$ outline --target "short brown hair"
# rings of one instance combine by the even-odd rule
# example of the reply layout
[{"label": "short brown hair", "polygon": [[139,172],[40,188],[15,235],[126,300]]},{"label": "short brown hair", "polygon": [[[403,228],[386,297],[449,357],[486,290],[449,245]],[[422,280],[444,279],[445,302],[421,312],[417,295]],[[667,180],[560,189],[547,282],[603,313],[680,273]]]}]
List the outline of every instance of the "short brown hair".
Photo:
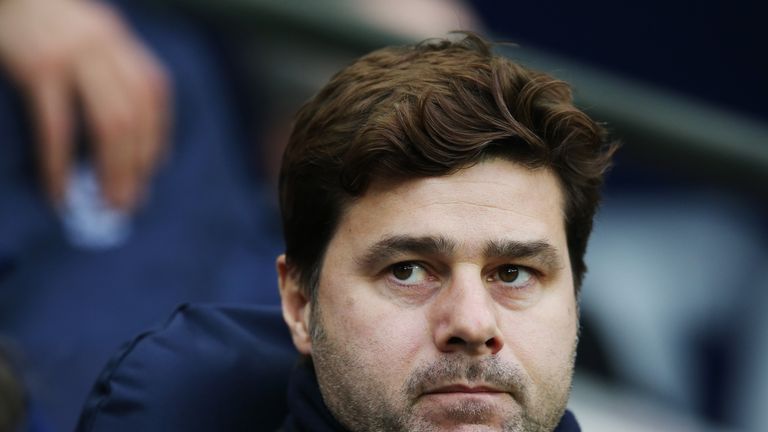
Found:
[{"label": "short brown hair", "polygon": [[307,295],[313,298],[325,252],[346,206],[364,193],[374,179],[404,180],[413,178],[448,175],[486,159],[497,157],[520,163],[530,168],[548,167],[557,175],[563,189],[567,241],[577,293],[586,270],[584,256],[593,218],[598,205],[603,177],[617,144],[608,142],[605,130],[573,105],[570,86],[546,74],[528,69],[492,52],[491,45],[475,34],[465,33],[461,41],[429,40],[420,44],[380,49],[361,58],[335,75],[325,87],[299,110],[283,159],[280,176],[280,202],[288,265]]}]

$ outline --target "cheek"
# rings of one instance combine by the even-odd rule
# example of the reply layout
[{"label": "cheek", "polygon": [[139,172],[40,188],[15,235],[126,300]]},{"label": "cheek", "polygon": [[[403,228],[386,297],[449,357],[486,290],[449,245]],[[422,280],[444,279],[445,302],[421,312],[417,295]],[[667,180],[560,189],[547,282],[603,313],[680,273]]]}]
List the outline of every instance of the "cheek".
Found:
[{"label": "cheek", "polygon": [[421,350],[428,345],[425,337],[427,328],[417,311],[403,310],[394,306],[390,303],[376,299],[357,297],[350,297],[342,302],[343,307],[335,320],[349,346],[368,367],[370,371],[384,371],[384,380],[395,386],[402,384],[415,364]]},{"label": "cheek", "polygon": [[575,300],[548,307],[537,308],[518,315],[509,320],[509,325],[506,332],[508,338],[507,342],[518,360],[534,380],[540,382],[553,374],[562,373],[564,367],[571,364],[577,329],[577,322],[575,306]]}]

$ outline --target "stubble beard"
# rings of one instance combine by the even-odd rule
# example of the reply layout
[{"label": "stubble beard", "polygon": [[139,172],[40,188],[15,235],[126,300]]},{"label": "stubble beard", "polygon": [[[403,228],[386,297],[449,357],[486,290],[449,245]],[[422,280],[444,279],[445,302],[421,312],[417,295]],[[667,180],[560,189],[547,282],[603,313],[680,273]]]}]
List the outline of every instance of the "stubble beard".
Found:
[{"label": "stubble beard", "polygon": [[388,394],[386,386],[375,380],[375,376],[365,373],[370,369],[352,345],[340,343],[326,332],[319,309],[316,304],[312,309],[311,332],[313,348],[312,357],[322,396],[326,404],[337,420],[350,430],[356,432],[436,432],[444,429],[428,419],[439,414],[419,409],[418,398],[422,391],[432,385],[459,380],[470,382],[479,380],[508,390],[516,403],[517,410],[511,408],[502,413],[495,412],[489,404],[469,403],[446,407],[439,413],[441,421],[452,421],[456,424],[476,425],[478,430],[493,430],[488,427],[492,419],[500,417],[504,420],[496,427],[503,432],[550,432],[555,428],[563,414],[569,397],[578,336],[574,342],[571,360],[562,373],[539,388],[540,394],[532,400],[530,382],[525,373],[515,366],[504,363],[493,357],[478,361],[464,356],[445,356],[432,363],[417,368],[395,395]]}]

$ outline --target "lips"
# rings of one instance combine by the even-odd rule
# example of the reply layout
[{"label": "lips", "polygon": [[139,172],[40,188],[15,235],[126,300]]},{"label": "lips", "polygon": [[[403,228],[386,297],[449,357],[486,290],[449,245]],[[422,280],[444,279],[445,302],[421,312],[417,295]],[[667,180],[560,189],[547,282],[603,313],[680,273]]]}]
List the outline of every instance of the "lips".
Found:
[{"label": "lips", "polygon": [[438,387],[425,392],[425,394],[435,394],[458,393],[465,393],[469,394],[480,393],[506,393],[496,388],[491,387],[482,385],[477,386],[465,385],[450,385]]}]

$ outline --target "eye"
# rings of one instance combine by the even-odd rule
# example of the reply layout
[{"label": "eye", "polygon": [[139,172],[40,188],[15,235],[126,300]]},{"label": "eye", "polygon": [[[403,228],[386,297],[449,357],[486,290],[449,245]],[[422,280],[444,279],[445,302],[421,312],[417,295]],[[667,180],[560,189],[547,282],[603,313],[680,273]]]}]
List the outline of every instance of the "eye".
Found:
[{"label": "eye", "polygon": [[401,263],[397,263],[390,267],[390,273],[397,283],[404,285],[418,285],[427,281],[430,276],[424,267],[417,263],[411,262],[405,262]]},{"label": "eye", "polygon": [[524,288],[530,284],[534,280],[534,275],[532,271],[524,267],[516,265],[506,264],[508,265],[503,265],[497,268],[493,274],[489,277],[489,281],[499,281],[505,286],[513,288]]}]

